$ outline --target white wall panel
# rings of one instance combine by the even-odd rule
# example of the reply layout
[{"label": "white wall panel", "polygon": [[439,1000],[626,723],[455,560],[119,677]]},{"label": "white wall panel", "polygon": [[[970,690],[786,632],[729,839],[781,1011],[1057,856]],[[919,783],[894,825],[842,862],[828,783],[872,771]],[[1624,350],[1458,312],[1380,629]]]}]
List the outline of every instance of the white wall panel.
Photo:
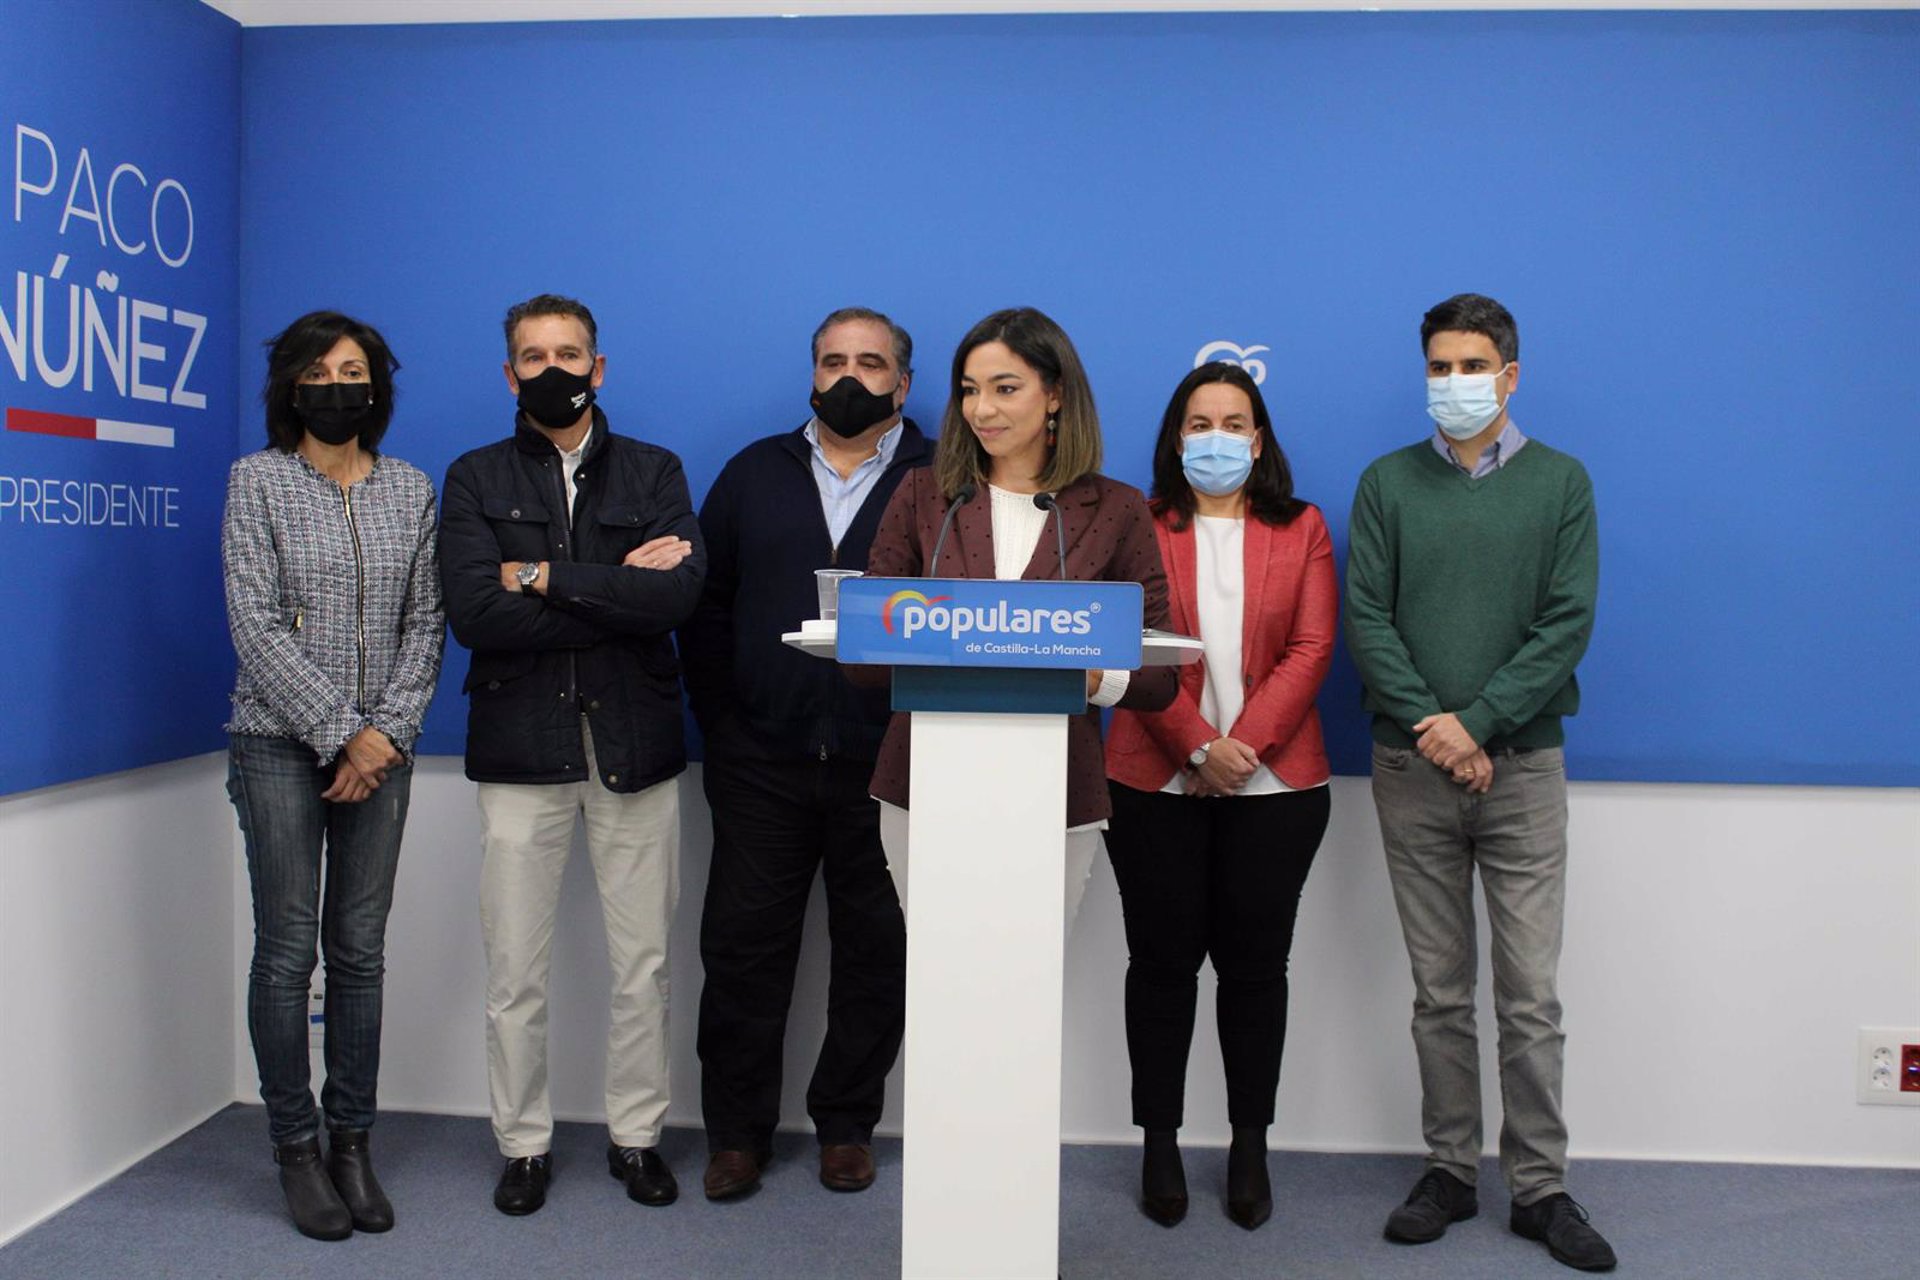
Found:
[{"label": "white wall panel", "polygon": [[[0,1241],[10,1238],[233,1101],[231,1062],[236,1024],[232,962],[235,821],[224,791],[224,757],[215,754],[0,799],[0,1135]],[[262,1177],[268,1170],[265,1133],[260,1137]]]},{"label": "white wall panel", "polygon": [[[1857,1106],[1851,1069],[1858,1026],[1920,1024],[1920,795],[1910,791],[1574,784],[1569,910],[1562,980],[1568,1034],[1567,1105],[1576,1155],[1920,1165],[1920,1110]],[[1292,1015],[1274,1139],[1277,1146],[1335,1150],[1417,1150],[1418,1088],[1408,1027],[1412,995],[1366,782],[1336,778],[1333,822],[1305,893],[1292,963]],[[389,945],[388,1025],[381,1096],[386,1106],[484,1115],[483,974],[477,917],[478,829],[471,788],[451,759],[431,759],[419,770]],[[1073,1140],[1131,1141],[1121,997],[1126,948],[1110,869],[1102,858],[1068,953],[1063,1128]],[[552,1085],[558,1115],[598,1119],[606,987],[604,952],[591,877],[581,848],[567,877],[555,945]],[[683,895],[674,942],[674,1123],[699,1124],[698,1073],[693,1037],[699,989],[697,929],[711,839],[694,774],[684,781]],[[784,1121],[805,1128],[804,1086],[824,1023],[825,937],[817,890],[789,1036]],[[1212,1018],[1210,973],[1204,973],[1187,1103],[1189,1141],[1225,1143],[1224,1091]],[[1482,986],[1489,1133],[1498,1131],[1489,985]],[[883,1125],[897,1132],[897,1080]],[[243,1065],[240,1090],[251,1094],[251,1063]]]}]

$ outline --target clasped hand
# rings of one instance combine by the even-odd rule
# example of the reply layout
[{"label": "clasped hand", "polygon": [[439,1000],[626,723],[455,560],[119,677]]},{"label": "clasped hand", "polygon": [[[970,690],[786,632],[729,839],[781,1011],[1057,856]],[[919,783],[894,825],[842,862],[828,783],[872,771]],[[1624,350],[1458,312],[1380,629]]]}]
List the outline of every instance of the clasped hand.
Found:
[{"label": "clasped hand", "polygon": [[1416,739],[1416,746],[1422,756],[1438,767],[1448,771],[1453,781],[1466,786],[1470,792],[1485,793],[1491,788],[1494,770],[1492,760],[1466,730],[1453,713],[1442,713],[1426,717],[1412,726]]},{"label": "clasped hand", "polygon": [[403,761],[404,756],[383,732],[370,725],[362,728],[345,744],[336,760],[334,780],[320,798],[333,802],[356,803],[366,800],[384,782],[388,771]]},{"label": "clasped hand", "polygon": [[1205,760],[1194,768],[1194,776],[1188,784],[1188,795],[1217,797],[1235,795],[1251,778],[1259,765],[1258,754],[1247,744],[1226,735],[1211,742]]}]

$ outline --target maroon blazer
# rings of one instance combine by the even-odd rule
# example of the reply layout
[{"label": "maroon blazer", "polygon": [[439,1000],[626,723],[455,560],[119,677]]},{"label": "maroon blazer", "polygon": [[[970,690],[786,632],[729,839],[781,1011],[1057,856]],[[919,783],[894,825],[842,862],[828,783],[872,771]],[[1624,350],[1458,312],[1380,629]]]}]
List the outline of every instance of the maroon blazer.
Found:
[{"label": "maroon blazer", "polygon": [[[1318,509],[1309,505],[1287,525],[1275,526],[1249,516],[1244,539],[1244,606],[1241,642],[1244,706],[1233,726],[1210,726],[1199,712],[1206,667],[1198,662],[1179,668],[1179,692],[1167,710],[1145,714],[1116,710],[1108,746],[1107,775],[1137,790],[1158,791],[1177,774],[1195,748],[1224,734],[1246,743],[1283,782],[1297,790],[1327,782],[1330,772],[1314,700],[1330,668],[1337,626],[1338,586],[1328,531]],[[1156,531],[1170,579],[1172,630],[1198,636],[1196,540],[1192,527],[1176,533],[1168,516],[1156,520]]]},{"label": "maroon blazer", "polygon": [[[1138,581],[1144,588],[1143,624],[1162,629],[1168,625],[1167,587],[1151,515],[1138,489],[1095,474],[1070,484],[1055,496],[1067,539],[1066,576],[1079,581]],[[872,544],[866,571],[871,576],[923,576],[948,506],[930,467],[912,470],[895,491]],[[1108,819],[1111,808],[1105,784],[1098,707],[1069,718],[1066,827]],[[941,576],[989,579],[995,577],[990,499],[984,490],[957,513],[940,557]],[[907,713],[894,713],[880,750],[870,790],[875,797],[904,808],[909,804],[909,725]],[[1134,672],[1119,707],[1152,710],[1167,706],[1174,696],[1177,680],[1173,667],[1151,666]],[[1021,578],[1030,580],[1059,578],[1058,541],[1051,528],[1043,533]]]}]

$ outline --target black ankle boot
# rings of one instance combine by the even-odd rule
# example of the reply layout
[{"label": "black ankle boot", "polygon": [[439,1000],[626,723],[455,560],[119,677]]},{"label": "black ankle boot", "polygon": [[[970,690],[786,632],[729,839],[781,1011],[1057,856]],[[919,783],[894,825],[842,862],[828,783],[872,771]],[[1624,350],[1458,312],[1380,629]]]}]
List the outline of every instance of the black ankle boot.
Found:
[{"label": "black ankle boot", "polygon": [[277,1145],[274,1152],[282,1188],[294,1224],[301,1233],[315,1239],[333,1241],[349,1238],[354,1222],[323,1166],[317,1137],[300,1141]]},{"label": "black ankle boot", "polygon": [[369,1134],[365,1129],[329,1129],[328,1176],[350,1213],[353,1229],[375,1234],[390,1230],[394,1224],[394,1212],[372,1169],[370,1157]]},{"label": "black ankle boot", "polygon": [[1247,1230],[1257,1229],[1270,1218],[1272,1209],[1271,1188],[1267,1167],[1266,1126],[1234,1126],[1228,1158],[1227,1195],[1227,1214],[1233,1222]]},{"label": "black ankle boot", "polygon": [[1181,1157],[1177,1144],[1177,1129],[1150,1129],[1145,1131],[1142,1171],[1141,1207],[1144,1214],[1162,1226],[1173,1227],[1184,1219],[1188,1208],[1188,1196]]}]

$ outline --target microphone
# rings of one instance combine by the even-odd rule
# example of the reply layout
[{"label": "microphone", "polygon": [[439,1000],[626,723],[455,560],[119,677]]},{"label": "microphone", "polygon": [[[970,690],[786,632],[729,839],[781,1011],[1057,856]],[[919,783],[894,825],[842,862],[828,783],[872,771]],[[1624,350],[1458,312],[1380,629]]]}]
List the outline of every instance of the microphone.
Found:
[{"label": "microphone", "polygon": [[1059,577],[1062,582],[1067,580],[1065,563],[1066,551],[1064,532],[1064,514],[1056,502],[1054,495],[1041,491],[1033,496],[1033,503],[1038,509],[1053,513],[1056,532],[1059,566]]},{"label": "microphone", "polygon": [[973,499],[979,493],[976,484],[968,483],[962,486],[955,495],[943,520],[937,536],[926,577],[936,577],[939,560],[945,542],[950,532],[952,523],[959,509]]}]

